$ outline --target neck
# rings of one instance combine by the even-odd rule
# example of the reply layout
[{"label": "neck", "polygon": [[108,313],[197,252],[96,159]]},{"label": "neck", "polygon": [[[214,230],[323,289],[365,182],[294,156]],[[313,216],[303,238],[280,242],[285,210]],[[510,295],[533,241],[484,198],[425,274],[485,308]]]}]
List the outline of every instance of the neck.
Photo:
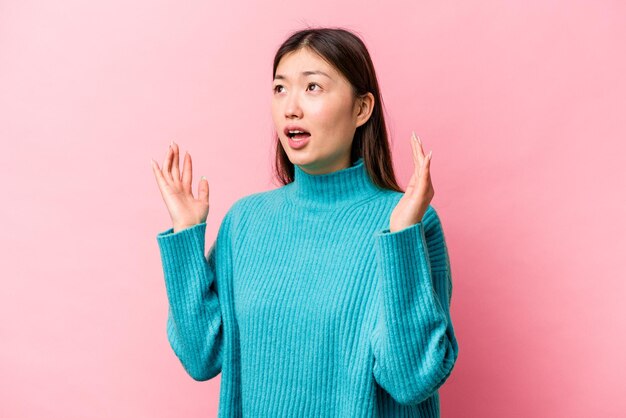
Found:
[{"label": "neck", "polygon": [[361,156],[352,166],[329,173],[318,175],[309,174],[302,170],[298,165],[294,165],[294,182],[288,185],[287,194],[292,203],[300,207],[304,207],[321,211],[334,209],[347,205],[358,203],[371,197],[382,190],[377,185],[373,183],[367,171]]}]

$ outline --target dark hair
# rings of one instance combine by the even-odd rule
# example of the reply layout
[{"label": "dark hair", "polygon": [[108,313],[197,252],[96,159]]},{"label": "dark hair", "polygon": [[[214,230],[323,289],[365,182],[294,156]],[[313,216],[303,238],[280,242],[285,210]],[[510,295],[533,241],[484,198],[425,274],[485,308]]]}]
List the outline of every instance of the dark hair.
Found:
[{"label": "dark hair", "polygon": [[[403,192],[398,185],[394,173],[383,111],[382,99],[372,60],[364,43],[358,36],[343,28],[308,28],[293,33],[280,46],[275,56],[273,66],[273,78],[281,59],[285,54],[307,48],[318,55],[336,68],[350,83],[355,97],[372,92],[375,101],[372,113],[367,121],[356,129],[351,148],[351,163],[355,162],[359,157],[363,157],[365,167],[370,177],[375,184],[382,188]],[[294,166],[289,159],[276,133],[275,138],[276,147],[275,160],[275,175],[279,182],[285,185],[294,181]]]}]

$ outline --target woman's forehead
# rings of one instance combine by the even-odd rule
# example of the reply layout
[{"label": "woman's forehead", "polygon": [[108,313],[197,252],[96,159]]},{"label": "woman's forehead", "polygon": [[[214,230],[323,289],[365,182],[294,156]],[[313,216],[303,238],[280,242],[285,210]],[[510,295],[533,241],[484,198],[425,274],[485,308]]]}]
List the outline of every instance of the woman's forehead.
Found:
[{"label": "woman's forehead", "polygon": [[306,47],[302,49],[285,54],[281,59],[277,67],[275,78],[280,79],[307,76],[313,74],[318,74],[334,80],[337,76],[337,71],[325,60],[317,54],[309,51]]}]

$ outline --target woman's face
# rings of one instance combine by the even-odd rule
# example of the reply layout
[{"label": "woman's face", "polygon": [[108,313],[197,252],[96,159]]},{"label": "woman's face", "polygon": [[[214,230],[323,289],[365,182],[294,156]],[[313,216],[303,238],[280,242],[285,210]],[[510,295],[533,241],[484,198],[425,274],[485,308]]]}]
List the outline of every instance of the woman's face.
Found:
[{"label": "woman's face", "polygon": [[[349,81],[318,55],[306,48],[283,55],[278,65],[273,83],[272,114],[274,125],[280,141],[291,162],[299,166],[306,172],[312,174],[323,174],[349,167],[351,146],[356,128],[366,122],[370,115],[373,107],[373,96],[370,92],[365,98],[355,99]],[[304,140],[301,144],[293,144],[285,130],[291,127],[298,127],[309,134],[303,136]]]}]

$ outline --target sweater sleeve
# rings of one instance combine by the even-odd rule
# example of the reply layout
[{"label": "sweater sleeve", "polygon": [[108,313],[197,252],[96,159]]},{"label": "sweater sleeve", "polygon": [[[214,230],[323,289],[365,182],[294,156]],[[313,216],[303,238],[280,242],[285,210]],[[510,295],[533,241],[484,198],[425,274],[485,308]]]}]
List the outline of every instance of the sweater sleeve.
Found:
[{"label": "sweater sleeve", "polygon": [[430,205],[421,222],[391,233],[388,228],[374,234],[378,272],[377,312],[374,326],[370,339],[374,357],[373,372],[376,382],[398,402],[405,405],[415,405],[432,396],[450,375],[458,356],[458,346],[450,316],[452,286],[449,257],[440,220],[433,207]]},{"label": "sweater sleeve", "polygon": [[206,222],[201,223],[174,233],[172,228],[157,234],[157,241],[159,246],[168,300],[167,335],[171,347],[186,371],[194,380],[203,381],[213,378],[221,371],[223,344],[223,324],[217,283],[219,278],[231,273],[231,248],[229,236],[229,218],[227,213],[220,227],[216,238],[205,258],[205,240]]}]

